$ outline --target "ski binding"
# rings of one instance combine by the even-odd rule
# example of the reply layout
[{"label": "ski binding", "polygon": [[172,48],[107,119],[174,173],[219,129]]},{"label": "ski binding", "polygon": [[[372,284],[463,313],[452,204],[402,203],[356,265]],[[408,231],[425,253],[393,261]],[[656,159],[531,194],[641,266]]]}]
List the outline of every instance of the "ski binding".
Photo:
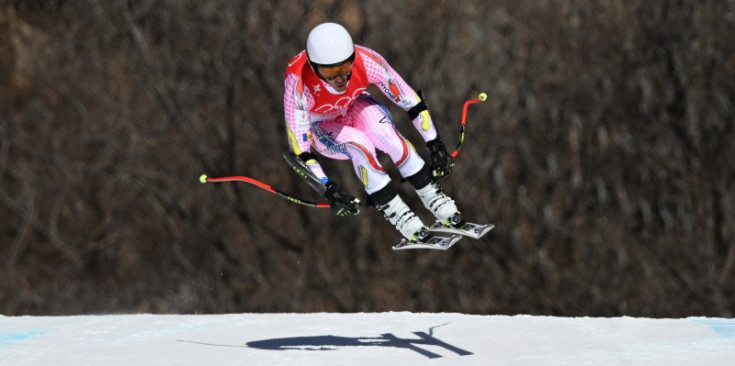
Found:
[{"label": "ski binding", "polygon": [[469,237],[474,239],[478,239],[482,237],[494,228],[494,225],[488,224],[483,225],[470,222],[461,222],[456,226],[444,226],[441,222],[437,221],[429,227],[429,231],[433,233],[439,233],[456,234]]},{"label": "ski binding", "polygon": [[413,242],[403,238],[391,248],[394,250],[421,249],[446,250],[448,249],[462,239],[462,235],[453,234],[449,236],[432,235],[423,241]]}]

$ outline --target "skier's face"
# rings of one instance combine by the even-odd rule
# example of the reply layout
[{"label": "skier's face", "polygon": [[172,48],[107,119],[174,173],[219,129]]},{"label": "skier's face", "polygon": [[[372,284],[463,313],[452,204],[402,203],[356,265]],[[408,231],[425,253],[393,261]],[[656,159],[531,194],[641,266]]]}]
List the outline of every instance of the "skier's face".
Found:
[{"label": "skier's face", "polygon": [[331,67],[323,67],[319,66],[317,69],[321,77],[328,83],[336,90],[341,92],[345,90],[348,82],[351,76],[352,66],[353,68],[353,62],[347,61],[339,65]]}]

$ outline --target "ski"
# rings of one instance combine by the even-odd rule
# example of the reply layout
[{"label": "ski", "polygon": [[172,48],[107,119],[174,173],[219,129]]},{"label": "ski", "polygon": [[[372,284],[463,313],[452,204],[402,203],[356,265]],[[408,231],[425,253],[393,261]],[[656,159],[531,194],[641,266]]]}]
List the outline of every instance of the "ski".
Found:
[{"label": "ski", "polygon": [[447,250],[464,237],[456,234],[448,236],[432,235],[423,241],[417,242],[411,242],[404,238],[392,247],[393,250],[422,249]]},{"label": "ski", "polygon": [[308,185],[318,192],[320,195],[324,195],[326,188],[324,184],[308,167],[305,162],[301,160],[298,156],[293,153],[289,151],[284,152],[283,157],[292,169],[301,177],[306,181]]},{"label": "ski", "polygon": [[444,226],[441,222],[437,221],[429,227],[429,231],[433,233],[437,233],[456,234],[469,237],[474,239],[478,239],[482,237],[494,228],[494,225],[488,224],[483,225],[470,222],[462,222],[456,226]]}]

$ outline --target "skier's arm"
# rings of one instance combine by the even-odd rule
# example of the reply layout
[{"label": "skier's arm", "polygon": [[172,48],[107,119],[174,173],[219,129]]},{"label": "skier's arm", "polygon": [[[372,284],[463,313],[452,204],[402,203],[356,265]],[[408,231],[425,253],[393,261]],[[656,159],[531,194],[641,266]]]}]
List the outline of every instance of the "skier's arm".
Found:
[{"label": "skier's arm", "polygon": [[435,126],[425,102],[420,94],[415,92],[389,64],[378,53],[363,47],[368,57],[364,57],[368,74],[368,78],[371,83],[376,85],[383,93],[387,97],[407,112],[414,126],[419,132],[426,143],[431,155],[431,169],[434,176],[438,178],[444,178],[448,176],[454,165],[453,159],[448,154]]},{"label": "skier's arm", "polygon": [[309,98],[296,75],[289,74],[285,80],[284,107],[287,132],[290,150],[304,162],[309,170],[318,178],[325,187],[324,195],[328,200],[332,209],[337,215],[344,216],[359,214],[359,200],[347,193],[334,182],[329,180],[324,172],[315,155],[311,153],[312,140],[311,125],[308,111],[311,107],[309,100],[313,104],[313,99]]},{"label": "skier's arm", "polygon": [[302,82],[296,75],[288,74],[285,81],[284,104],[284,110],[289,147],[292,152],[299,157],[316,176],[325,184],[328,180],[321,166],[311,152],[312,136],[310,129],[311,125],[309,114],[309,99],[304,89],[298,85]]},{"label": "skier's arm", "polygon": [[383,57],[376,52],[364,47],[361,47],[367,57],[364,57],[369,82],[377,86],[382,93],[394,103],[408,113],[414,126],[421,135],[424,141],[427,142],[437,139],[439,136],[429,112],[422,100],[422,97],[414,91],[392,67],[387,62]]}]

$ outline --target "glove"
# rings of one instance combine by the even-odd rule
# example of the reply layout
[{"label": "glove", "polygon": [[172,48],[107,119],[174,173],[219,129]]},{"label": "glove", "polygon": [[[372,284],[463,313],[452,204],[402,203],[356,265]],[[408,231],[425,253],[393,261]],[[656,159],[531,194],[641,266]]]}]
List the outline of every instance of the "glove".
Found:
[{"label": "glove", "polygon": [[325,198],[327,198],[332,209],[338,216],[347,216],[356,215],[360,212],[358,208],[360,201],[356,198],[350,195],[343,190],[335,183],[329,180],[326,184],[326,190],[324,194]]},{"label": "glove", "polygon": [[438,137],[437,139],[427,142],[427,146],[431,153],[431,161],[430,168],[434,177],[440,179],[448,177],[455,164],[452,158],[448,154],[445,146],[441,140]]}]

